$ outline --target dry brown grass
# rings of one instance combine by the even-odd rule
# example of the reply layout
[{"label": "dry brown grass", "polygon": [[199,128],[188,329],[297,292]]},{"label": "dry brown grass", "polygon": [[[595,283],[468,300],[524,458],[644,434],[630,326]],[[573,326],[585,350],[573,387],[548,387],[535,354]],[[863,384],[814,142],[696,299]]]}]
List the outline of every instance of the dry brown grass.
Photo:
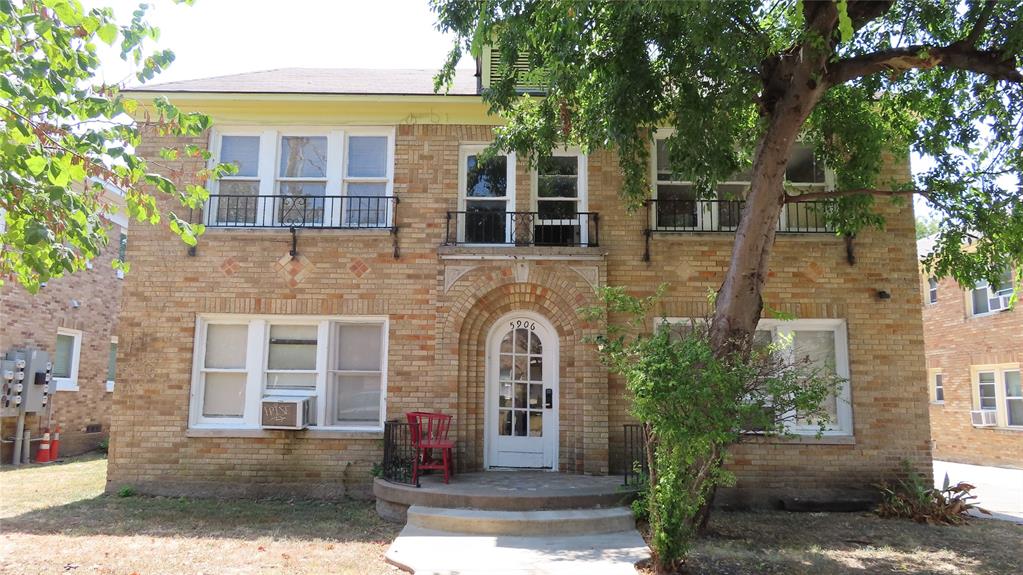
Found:
[{"label": "dry brown grass", "polygon": [[54,466],[39,466],[0,473],[0,574],[70,573],[75,574],[313,574],[364,574],[397,573],[396,569],[384,563],[383,554],[399,528],[379,520],[370,502],[243,501],[103,496],[106,461],[95,457]]},{"label": "dry brown grass", "polygon": [[851,513],[719,512],[713,515],[708,535],[697,542],[685,573],[705,575],[820,574],[853,575],[881,574],[998,575],[1020,573],[1023,568],[1023,526],[989,519],[977,519],[964,526],[943,526],[921,525],[908,520],[881,519],[870,513]]}]

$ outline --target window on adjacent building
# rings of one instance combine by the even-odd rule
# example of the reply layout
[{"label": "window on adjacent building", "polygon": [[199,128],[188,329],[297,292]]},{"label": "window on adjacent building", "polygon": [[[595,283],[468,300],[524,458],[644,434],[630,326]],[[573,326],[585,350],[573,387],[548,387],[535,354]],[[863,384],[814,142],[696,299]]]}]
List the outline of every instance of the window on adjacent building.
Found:
[{"label": "window on adjacent building", "polygon": [[115,384],[118,343],[118,338],[115,336],[111,338],[109,346],[107,371],[106,388],[108,392],[112,392]]},{"label": "window on adjacent building", "polygon": [[517,216],[514,212],[515,168],[515,158],[513,154],[495,155],[484,161],[479,157],[486,146],[463,146],[460,155],[460,194],[459,241],[464,243],[489,244],[513,243]]},{"label": "window on adjacent building", "polygon": [[970,293],[972,315],[976,316],[993,313],[1008,309],[1013,290],[1013,278],[1011,270],[1006,270],[998,279],[997,284],[993,285],[986,280],[982,280],[976,283],[974,288]]},{"label": "window on adjacent building", "polygon": [[52,370],[51,372],[56,391],[78,391],[78,377],[82,332],[77,330],[58,328]]},{"label": "window on adjacent building", "polygon": [[1021,372],[1019,363],[977,366],[971,366],[974,384],[974,401],[975,409],[996,413],[997,427],[1023,427],[1023,384],[1021,384]]},{"label": "window on adjacent building", "polygon": [[928,372],[930,383],[932,401],[936,403],[944,403],[944,387],[943,374],[940,369],[929,369]]},{"label": "window on adjacent building", "polygon": [[394,128],[357,127],[344,129],[300,128],[272,130],[246,128],[228,129],[213,140],[219,162],[235,164],[238,173],[218,179],[211,197],[205,223],[217,227],[282,227],[295,226],[369,228],[390,227],[392,217]]},{"label": "window on adjacent building", "polygon": [[587,175],[586,156],[574,151],[557,151],[551,156],[543,158],[538,162],[536,173],[535,194],[536,221],[533,230],[535,244],[540,245],[573,245],[586,244],[588,240],[587,190],[586,173]]},{"label": "window on adjacent building", "polygon": [[[808,359],[814,367],[831,372],[844,380],[838,392],[824,401],[824,407],[830,418],[825,435],[851,435],[853,431],[852,420],[851,394],[849,378],[847,333],[845,321],[840,319],[807,319],[786,321],[769,319],[763,319],[758,324],[754,337],[754,346],[765,347],[773,343],[783,348],[778,352],[788,354],[790,360]],[[802,420],[789,424],[789,431],[798,434],[816,434],[820,428],[814,422]],[[673,318],[664,318],[674,326],[681,324],[682,334],[693,320]]]},{"label": "window on adjacent building", "polygon": [[928,303],[932,304],[937,303],[938,299],[938,281],[936,277],[929,277],[927,281],[928,281]]},{"label": "window on adjacent building", "polygon": [[313,318],[278,316],[239,317],[217,316],[200,319],[196,353],[196,369],[192,397],[192,424],[201,427],[259,428],[259,402],[263,396],[311,397],[316,399],[313,426],[329,429],[379,429],[383,426],[386,367],[387,322],[385,318]]},{"label": "window on adjacent building", "polygon": [[[714,231],[735,230],[738,225],[744,199],[750,187],[751,171],[747,170],[733,174],[717,184],[715,198],[699,198],[693,183],[677,176],[671,168],[667,140],[671,135],[671,130],[658,130],[652,156],[655,208],[653,215],[655,229],[682,231]],[[828,187],[828,172],[809,146],[797,144],[793,147],[786,173],[786,186],[789,193],[795,195],[812,191],[822,191]],[[787,231],[819,231],[826,228],[826,221],[817,203],[796,203],[786,204],[780,219],[780,229]]]}]

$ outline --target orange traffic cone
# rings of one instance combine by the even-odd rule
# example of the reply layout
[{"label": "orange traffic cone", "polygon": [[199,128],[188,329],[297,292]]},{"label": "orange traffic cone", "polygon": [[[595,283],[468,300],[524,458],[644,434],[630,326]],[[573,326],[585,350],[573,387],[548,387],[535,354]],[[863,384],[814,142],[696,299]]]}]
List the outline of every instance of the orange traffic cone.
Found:
[{"label": "orange traffic cone", "polygon": [[59,454],[60,432],[61,428],[58,424],[53,435],[52,443],[50,443],[49,458],[52,461],[57,461]]},{"label": "orange traffic cone", "polygon": [[36,455],[36,463],[46,463],[50,461],[50,434],[48,428],[47,428],[38,447]]}]

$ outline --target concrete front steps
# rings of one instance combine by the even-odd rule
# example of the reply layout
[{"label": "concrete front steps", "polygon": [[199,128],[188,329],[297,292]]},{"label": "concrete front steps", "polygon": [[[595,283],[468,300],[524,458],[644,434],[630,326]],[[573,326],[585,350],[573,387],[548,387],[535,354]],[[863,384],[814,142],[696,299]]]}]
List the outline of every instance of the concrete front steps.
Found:
[{"label": "concrete front steps", "polygon": [[635,530],[635,521],[631,510],[626,507],[616,507],[604,509],[568,509],[533,511],[500,511],[469,509],[449,509],[414,505],[407,511],[407,525],[423,529],[480,535],[546,536],[561,535],[581,535],[611,533]]}]

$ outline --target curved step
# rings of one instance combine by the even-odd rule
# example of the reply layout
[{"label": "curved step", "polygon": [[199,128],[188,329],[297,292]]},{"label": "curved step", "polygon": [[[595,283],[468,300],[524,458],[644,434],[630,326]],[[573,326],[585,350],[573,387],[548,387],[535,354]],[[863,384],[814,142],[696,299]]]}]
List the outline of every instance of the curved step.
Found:
[{"label": "curved step", "polygon": [[599,509],[571,509],[532,511],[499,511],[474,509],[442,508],[413,505],[407,511],[407,525],[430,530],[481,535],[514,535],[527,536],[574,535],[614,533],[635,529],[635,520],[630,509],[626,507],[618,507]]}]

